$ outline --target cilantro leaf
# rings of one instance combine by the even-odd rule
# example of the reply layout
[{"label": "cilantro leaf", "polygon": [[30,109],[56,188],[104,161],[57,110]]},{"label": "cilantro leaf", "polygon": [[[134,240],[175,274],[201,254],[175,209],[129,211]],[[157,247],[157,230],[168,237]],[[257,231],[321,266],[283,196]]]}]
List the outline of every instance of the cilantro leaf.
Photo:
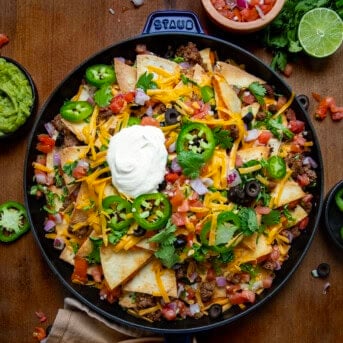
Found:
[{"label": "cilantro leaf", "polygon": [[231,136],[230,135],[230,131],[217,127],[212,130],[217,147],[218,146],[224,149],[231,149],[233,144],[233,140]]},{"label": "cilantro leaf", "polygon": [[244,235],[248,236],[254,234],[252,233],[257,232],[259,231],[259,227],[257,219],[256,213],[253,208],[246,207],[242,207],[238,214],[238,215],[241,221],[241,231],[242,231]]},{"label": "cilantro leaf", "polygon": [[257,266],[254,266],[250,263],[245,263],[240,265],[240,269],[245,272],[249,273],[252,278],[255,278],[258,274]]},{"label": "cilantro leaf", "polygon": [[262,225],[271,226],[279,223],[280,221],[280,211],[276,210],[271,210],[270,213],[262,215],[261,221]]},{"label": "cilantro leaf", "polygon": [[188,85],[186,84],[190,83],[197,86],[199,85],[194,81],[186,76],[187,75],[181,74],[180,77],[183,83],[183,84]]},{"label": "cilantro leaf", "polygon": [[200,154],[195,153],[191,151],[182,151],[177,155],[177,159],[179,164],[182,168],[184,174],[192,179],[194,179],[198,177],[200,173],[200,171],[203,166],[205,162],[203,156]]},{"label": "cilantro leaf", "polygon": [[112,230],[108,235],[108,241],[112,244],[114,245],[119,242],[122,237],[127,233],[128,229],[129,228],[125,228],[120,230],[116,229],[117,230],[112,229]]},{"label": "cilantro leaf", "polygon": [[145,72],[145,73],[140,76],[136,84],[136,88],[140,88],[141,89],[145,92],[149,89],[156,89],[157,87],[157,86],[156,82],[153,81],[154,75],[155,74]]},{"label": "cilantro leaf", "polygon": [[91,242],[92,242],[93,248],[91,252],[87,257],[87,261],[91,264],[98,264],[101,262],[100,259],[100,247],[102,246],[103,242],[104,241],[100,238],[94,237],[89,237]]},{"label": "cilantro leaf", "polygon": [[108,106],[113,96],[111,90],[111,86],[109,85],[105,85],[103,86],[95,92],[94,96],[94,100],[98,106],[103,107]]},{"label": "cilantro leaf", "polygon": [[266,90],[261,84],[257,82],[254,82],[250,84],[248,88],[250,92],[254,95],[257,100],[259,104],[263,105],[264,103],[264,97],[266,94]]},{"label": "cilantro leaf", "polygon": [[279,121],[276,119],[271,119],[273,118],[269,119],[265,122],[267,129],[271,131],[275,137],[276,135],[276,137],[281,140],[283,137],[284,136],[289,139],[292,139],[294,136],[294,134],[285,126]]},{"label": "cilantro leaf", "polygon": [[176,236],[173,234],[176,230],[176,226],[171,224],[170,219],[167,224],[165,229],[162,230],[158,233],[149,239],[148,242],[152,242],[159,243],[159,249],[155,252],[155,256],[160,260],[162,264],[168,268],[171,268],[175,263],[179,262],[179,257],[176,252],[174,245],[174,241],[176,240]]},{"label": "cilantro leaf", "polygon": [[79,161],[72,161],[74,162],[66,163],[65,163],[62,169],[63,169],[63,172],[69,176],[72,176],[72,173],[76,166],[78,162]]}]

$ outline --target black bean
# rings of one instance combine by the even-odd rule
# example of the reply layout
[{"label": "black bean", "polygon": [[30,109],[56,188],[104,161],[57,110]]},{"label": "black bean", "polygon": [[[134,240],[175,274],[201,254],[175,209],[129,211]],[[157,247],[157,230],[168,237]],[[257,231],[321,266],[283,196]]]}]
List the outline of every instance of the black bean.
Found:
[{"label": "black bean", "polygon": [[177,248],[182,248],[186,246],[187,242],[187,237],[185,235],[181,234],[177,236],[175,241],[174,242],[174,247]]},{"label": "black bean", "polygon": [[248,112],[242,119],[245,124],[249,124],[254,118],[253,114],[251,113],[253,112]]}]

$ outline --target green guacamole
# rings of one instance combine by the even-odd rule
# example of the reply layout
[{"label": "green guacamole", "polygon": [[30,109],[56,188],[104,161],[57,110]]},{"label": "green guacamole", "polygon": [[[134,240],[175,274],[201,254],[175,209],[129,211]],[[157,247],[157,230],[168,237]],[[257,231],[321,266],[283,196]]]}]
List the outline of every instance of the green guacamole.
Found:
[{"label": "green guacamole", "polygon": [[33,93],[29,82],[27,78],[21,70],[17,66],[12,63],[8,62],[4,59],[0,57],[0,136],[16,131],[19,127],[25,123],[30,114],[31,107],[33,103]]}]

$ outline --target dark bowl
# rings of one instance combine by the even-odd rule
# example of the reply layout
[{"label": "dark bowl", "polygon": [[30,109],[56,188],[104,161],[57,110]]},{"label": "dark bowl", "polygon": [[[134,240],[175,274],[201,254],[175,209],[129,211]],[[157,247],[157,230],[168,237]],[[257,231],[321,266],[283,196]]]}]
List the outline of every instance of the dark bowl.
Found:
[{"label": "dark bowl", "polygon": [[27,130],[33,123],[33,119],[36,112],[38,100],[38,93],[34,82],[29,72],[20,63],[8,57],[2,56],[0,56],[0,58],[2,58],[16,66],[24,75],[28,81],[31,89],[32,91],[33,100],[32,104],[30,108],[30,113],[25,122],[14,131],[3,135],[0,135],[0,141],[6,141],[24,134]]},{"label": "dark bowl", "polygon": [[339,190],[343,189],[343,179],[333,186],[331,190],[328,193],[325,201],[324,210],[324,221],[326,229],[330,237],[339,249],[343,250],[343,239],[341,236],[340,231],[343,226],[343,212],[338,207],[335,200],[336,195]]}]

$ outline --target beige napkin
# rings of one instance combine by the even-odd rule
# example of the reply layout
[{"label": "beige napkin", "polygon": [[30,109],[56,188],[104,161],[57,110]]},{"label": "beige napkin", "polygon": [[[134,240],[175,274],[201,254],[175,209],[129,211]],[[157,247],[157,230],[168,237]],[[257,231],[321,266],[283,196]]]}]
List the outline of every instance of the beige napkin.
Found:
[{"label": "beige napkin", "polygon": [[66,298],[64,302],[64,308],[59,310],[55,319],[49,335],[44,342],[47,343],[130,343],[145,343],[162,342],[165,340],[160,336],[153,336],[150,332],[140,331],[140,330],[119,325],[109,321],[90,310],[89,308],[73,298]]}]

